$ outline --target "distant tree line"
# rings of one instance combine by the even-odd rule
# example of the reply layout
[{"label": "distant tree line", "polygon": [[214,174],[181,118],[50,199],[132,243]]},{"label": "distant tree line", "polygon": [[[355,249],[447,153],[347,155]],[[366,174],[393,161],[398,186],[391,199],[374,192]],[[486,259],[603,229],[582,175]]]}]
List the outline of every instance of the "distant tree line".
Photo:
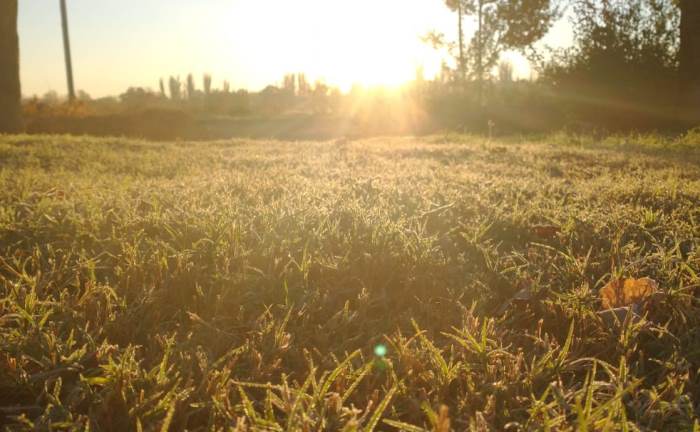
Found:
[{"label": "distant tree line", "polygon": [[155,92],[147,88],[139,87],[131,87],[118,99],[130,109],[150,108],[179,108],[231,115],[246,114],[250,112],[249,101],[249,93],[245,90],[231,91],[229,82],[224,81],[221,89],[214,88],[211,75],[205,73],[202,78],[202,88],[198,89],[193,75],[189,73],[183,83],[180,77],[170,76],[167,81],[167,90],[164,79],[159,80],[159,92]]},{"label": "distant tree line", "polygon": [[160,79],[157,93],[147,88],[131,87],[118,100],[129,109],[135,109],[147,107],[179,108],[206,113],[236,116],[255,114],[269,115],[286,113],[292,111],[319,114],[328,114],[336,111],[340,90],[329,86],[320,81],[311,84],[304,73],[292,73],[284,75],[279,85],[269,85],[257,93],[242,89],[232,91],[229,81],[223,81],[221,87],[215,87],[211,74],[204,74],[199,89],[193,74],[188,74],[184,81],[178,76],[170,76],[167,80],[167,87],[164,79]]},{"label": "distant tree line", "polygon": [[[442,86],[429,95],[431,109],[440,117],[472,126],[486,124],[486,117],[512,117],[524,126],[529,118],[534,128],[538,122],[553,125],[578,123],[607,128],[655,128],[691,126],[700,122],[700,1],[691,0],[444,0],[447,7],[459,15],[457,42],[447,41],[443,33],[431,33],[427,38],[435,47],[445,49],[455,57],[454,68],[443,66]],[[503,50],[519,50],[531,60],[539,76],[535,83],[500,84],[512,81],[512,66],[497,63]],[[562,15],[570,19],[574,34],[574,46],[553,50],[535,45]],[[475,29],[471,35],[463,35],[464,20],[471,20]],[[520,110],[528,111],[516,118]]]},{"label": "distant tree line", "polygon": [[[278,85],[271,85],[259,92],[234,90],[226,80],[217,88],[210,75],[203,75],[199,89],[193,75],[160,79],[157,92],[144,88],[130,88],[117,99],[107,98],[88,102],[91,108],[112,113],[120,110],[167,109],[231,116],[274,115],[293,112],[351,115],[369,122],[391,117],[392,108],[414,119],[431,118],[435,126],[480,129],[495,123],[503,129],[534,130],[560,127],[573,123],[605,128],[673,127],[698,125],[700,117],[700,0],[440,0],[456,14],[457,41],[450,41],[440,32],[431,33],[425,39],[454,57],[453,65],[445,63],[440,74],[434,80],[425,80],[420,70],[410,88],[397,96],[380,92],[369,96],[357,90],[346,95],[322,82],[310,83],[304,74],[287,74]],[[22,130],[17,23],[17,0],[1,0],[0,8],[0,133]],[[569,17],[574,31],[574,46],[553,51],[537,44],[561,16]],[[517,49],[530,59],[538,73],[537,81],[514,80],[512,64],[500,61],[502,52]],[[32,112],[41,112],[50,101],[33,101]],[[87,104],[88,95],[82,93],[75,104]],[[69,113],[80,112],[79,108],[66,109]]]}]

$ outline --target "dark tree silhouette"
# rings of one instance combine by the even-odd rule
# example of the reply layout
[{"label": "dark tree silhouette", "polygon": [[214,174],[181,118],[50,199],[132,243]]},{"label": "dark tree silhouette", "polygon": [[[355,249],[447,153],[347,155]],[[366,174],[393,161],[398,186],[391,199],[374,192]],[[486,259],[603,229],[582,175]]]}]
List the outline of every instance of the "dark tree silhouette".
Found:
[{"label": "dark tree silhouette", "polygon": [[[478,104],[481,105],[482,83],[488,73],[495,65],[502,51],[509,49],[521,49],[534,43],[544,36],[560,13],[559,0],[445,0],[445,5],[458,15],[459,56],[458,61],[459,75],[462,80],[466,78],[468,65],[471,69],[471,74],[477,80]],[[477,25],[468,47],[465,46],[463,27],[463,16],[469,16],[475,19]],[[435,40],[440,41],[442,36],[436,34]]]},{"label": "dark tree silhouette", "polygon": [[179,101],[182,97],[182,85],[179,77],[176,78],[172,76],[169,79],[169,84],[170,98],[174,101]]},{"label": "dark tree silhouette", "polygon": [[186,83],[187,89],[187,98],[191,100],[194,99],[196,90],[193,76],[192,74],[188,74]]},{"label": "dark tree silhouette", "polygon": [[691,105],[697,112],[700,112],[700,0],[680,0],[681,18],[681,23],[680,72],[683,83],[683,93],[687,99],[687,103]]},{"label": "dark tree silhouette", "polygon": [[18,132],[21,127],[21,95],[19,71],[19,42],[17,28],[18,0],[1,0],[0,5],[0,132]]},{"label": "dark tree silhouette", "polygon": [[457,13],[458,19],[458,56],[459,76],[461,80],[466,80],[466,64],[464,40],[463,21],[464,13],[465,13],[463,0],[446,0],[445,3],[448,8]]},{"label": "dark tree silhouette", "polygon": [[207,96],[211,95],[212,85],[212,78],[210,74],[204,74],[203,77],[203,86],[205,95]]},{"label": "dark tree silhouette", "polygon": [[[540,71],[543,80],[552,84],[562,109],[571,118],[607,129],[664,128],[680,126],[678,104],[679,10],[671,0],[608,0],[604,2],[585,0],[577,0],[573,4],[571,21],[574,34],[573,46],[555,52]],[[682,108],[685,118],[687,109]]]}]

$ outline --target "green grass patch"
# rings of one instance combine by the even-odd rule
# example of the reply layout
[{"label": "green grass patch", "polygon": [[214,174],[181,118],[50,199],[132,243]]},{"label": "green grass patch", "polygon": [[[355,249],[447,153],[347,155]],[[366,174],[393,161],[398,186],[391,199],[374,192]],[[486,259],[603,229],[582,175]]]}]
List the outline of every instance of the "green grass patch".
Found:
[{"label": "green grass patch", "polygon": [[[564,135],[494,141],[466,135],[314,142],[240,141],[155,143],[120,139],[0,136],[0,422],[9,430],[349,430],[692,430],[700,425],[700,149],[691,133],[678,139],[647,136],[597,139]],[[640,319],[612,325],[601,318],[598,290],[616,276],[654,278],[662,291]]]}]

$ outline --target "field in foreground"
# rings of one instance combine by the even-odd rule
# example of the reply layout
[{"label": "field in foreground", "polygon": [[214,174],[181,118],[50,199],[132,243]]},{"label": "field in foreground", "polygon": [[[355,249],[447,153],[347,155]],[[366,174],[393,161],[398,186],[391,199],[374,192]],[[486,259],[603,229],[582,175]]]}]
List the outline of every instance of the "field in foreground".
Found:
[{"label": "field in foreground", "polygon": [[[127,140],[21,136],[0,138],[0,422],[10,430],[299,430],[306,431],[365,430],[606,430],[699,430],[700,400],[700,140],[695,135],[675,140],[650,137],[624,137],[600,141],[566,136],[493,142],[473,137],[394,138],[320,143],[245,141],[198,143],[152,143]],[[654,278],[660,291],[644,303],[638,318],[619,323],[603,313],[598,290],[616,277]]]}]

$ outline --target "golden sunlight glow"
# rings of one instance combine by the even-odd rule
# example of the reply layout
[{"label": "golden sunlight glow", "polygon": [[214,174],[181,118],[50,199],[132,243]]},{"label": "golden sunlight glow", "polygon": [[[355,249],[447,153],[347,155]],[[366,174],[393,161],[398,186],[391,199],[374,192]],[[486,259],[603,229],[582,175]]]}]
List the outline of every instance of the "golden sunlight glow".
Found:
[{"label": "golden sunlight glow", "polygon": [[[77,86],[94,96],[116,95],[133,86],[157,89],[159,78],[192,74],[199,79],[205,73],[212,74],[216,88],[226,79],[234,89],[260,90],[270,84],[278,84],[286,73],[305,73],[309,81],[322,80],[347,92],[354,83],[366,86],[395,86],[414,78],[418,67],[422,67],[426,78],[435,77],[443,59],[454,64],[452,59],[422,42],[421,37],[432,31],[444,32],[447,40],[456,41],[456,16],[439,0],[250,0],[152,1],[96,2],[92,0],[71,0],[71,29]],[[27,95],[64,88],[62,47],[57,4],[49,8],[41,2],[20,2],[20,25],[22,61],[22,88]],[[528,64],[516,57],[512,59],[518,77],[530,76]],[[468,36],[473,31],[468,21],[465,32]]]},{"label": "golden sunlight glow", "polygon": [[432,29],[444,27],[452,20],[449,11],[430,2],[398,0],[356,0],[339,8],[340,3],[318,0],[302,0],[295,2],[246,2],[246,19],[237,18],[226,36],[230,43],[241,47],[240,34],[248,34],[245,57],[255,57],[256,70],[275,71],[278,75],[287,72],[304,72],[312,80],[319,79],[346,90],[355,84],[370,86],[395,86],[415,78],[417,68],[423,67],[427,76],[432,76],[439,68],[441,56],[419,38]]}]

